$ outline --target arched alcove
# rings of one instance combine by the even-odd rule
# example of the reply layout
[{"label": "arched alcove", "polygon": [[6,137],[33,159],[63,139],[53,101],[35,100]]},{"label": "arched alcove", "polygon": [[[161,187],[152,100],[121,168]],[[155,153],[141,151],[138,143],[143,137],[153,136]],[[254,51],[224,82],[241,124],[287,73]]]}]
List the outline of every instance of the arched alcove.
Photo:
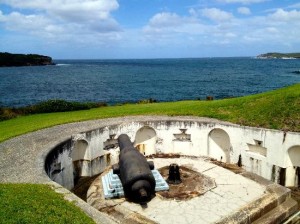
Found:
[{"label": "arched alcove", "polygon": [[139,150],[142,154],[147,155],[155,154],[156,152],[155,147],[157,135],[156,136],[156,131],[152,128],[148,126],[144,126],[137,131],[135,138],[134,146]]},{"label": "arched alcove", "polygon": [[296,145],[289,148],[287,152],[288,152],[288,162],[286,170],[286,181],[285,185],[291,187],[299,187],[300,185],[300,145]]},{"label": "arched alcove", "polygon": [[231,147],[229,135],[228,136],[227,132],[222,129],[217,129],[219,128],[211,130],[208,136],[208,155],[211,157],[220,161],[229,163],[230,161],[230,147]]}]

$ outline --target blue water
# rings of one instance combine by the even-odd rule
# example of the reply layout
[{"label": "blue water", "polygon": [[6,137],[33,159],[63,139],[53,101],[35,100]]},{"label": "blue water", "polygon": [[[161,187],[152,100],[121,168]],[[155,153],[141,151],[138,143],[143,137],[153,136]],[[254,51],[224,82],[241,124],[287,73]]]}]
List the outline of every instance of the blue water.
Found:
[{"label": "blue water", "polygon": [[111,104],[129,102],[136,102],[142,99],[152,98],[161,101],[171,101],[191,99],[205,99],[209,94],[216,99],[241,96],[263,92],[300,82],[300,75],[292,72],[300,70],[300,60],[290,60],[270,59],[266,60],[250,58],[202,58],[198,59],[163,59],[131,60],[56,60],[57,66],[20,67],[0,68],[0,106],[18,107],[32,104],[50,99],[63,99],[71,101],[82,101],[104,102]]}]

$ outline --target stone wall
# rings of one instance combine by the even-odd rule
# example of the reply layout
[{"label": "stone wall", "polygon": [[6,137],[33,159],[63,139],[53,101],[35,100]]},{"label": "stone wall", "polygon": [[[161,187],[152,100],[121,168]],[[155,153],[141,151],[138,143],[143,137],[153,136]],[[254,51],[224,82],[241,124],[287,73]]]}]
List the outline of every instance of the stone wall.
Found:
[{"label": "stone wall", "polygon": [[194,121],[190,119],[186,121],[179,120],[175,120],[151,121],[147,122],[143,121],[125,122],[118,125],[108,126],[103,127],[83,133],[76,133],[66,142],[54,148],[47,158],[46,166],[46,170],[51,179],[69,189],[73,188],[75,179],[84,176],[93,176],[102,172],[108,166],[118,161],[118,148],[116,139],[121,134],[127,134],[136,147],[142,154],[147,155],[158,153],[173,153],[192,156],[207,156],[223,162],[232,163],[237,163],[240,161],[244,169],[259,175],[265,178],[287,186],[299,186],[298,176],[300,172],[297,167],[300,167],[300,134],[259,128],[245,127],[222,122],[204,122]]}]

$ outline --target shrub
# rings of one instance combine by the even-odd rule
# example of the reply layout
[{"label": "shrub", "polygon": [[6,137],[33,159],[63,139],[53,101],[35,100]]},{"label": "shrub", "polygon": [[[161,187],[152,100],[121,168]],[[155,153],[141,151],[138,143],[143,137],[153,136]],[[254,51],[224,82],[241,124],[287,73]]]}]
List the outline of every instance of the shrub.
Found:
[{"label": "shrub", "polygon": [[17,117],[18,115],[17,113],[12,110],[14,109],[8,108],[0,108],[0,121],[11,119]]},{"label": "shrub", "polygon": [[11,119],[21,115],[24,115],[40,113],[62,112],[81,110],[87,110],[93,108],[103,107],[108,105],[106,103],[98,102],[100,103],[86,102],[87,103],[73,102],[66,101],[64,100],[54,99],[52,100],[44,101],[34,105],[18,108],[4,108],[0,107],[0,121]]},{"label": "shrub", "polygon": [[148,98],[150,99],[143,99],[139,101],[138,100],[138,104],[142,104],[155,103],[158,101],[152,98]]}]

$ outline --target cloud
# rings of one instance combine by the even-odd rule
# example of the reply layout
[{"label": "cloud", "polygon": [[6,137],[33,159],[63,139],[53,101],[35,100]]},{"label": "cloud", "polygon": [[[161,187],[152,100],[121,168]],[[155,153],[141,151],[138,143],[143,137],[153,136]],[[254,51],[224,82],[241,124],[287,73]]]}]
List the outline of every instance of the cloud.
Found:
[{"label": "cloud", "polygon": [[246,7],[240,7],[237,9],[238,13],[245,15],[250,15],[251,13],[250,9]]},{"label": "cloud", "polygon": [[234,17],[233,16],[231,13],[224,11],[221,10],[216,8],[206,8],[202,10],[201,11],[203,16],[209,18],[211,20],[218,22],[222,22],[230,20]]},{"label": "cloud", "polygon": [[17,31],[21,30],[30,31],[40,30],[41,28],[45,28],[52,23],[52,22],[45,17],[41,15],[24,15],[17,12],[12,12],[11,14],[5,15],[2,14],[0,21],[4,22],[7,29]]},{"label": "cloud", "polygon": [[[197,21],[192,17],[185,17],[177,15],[176,13],[163,12],[161,13],[155,14],[149,21],[149,23],[143,28],[143,32],[148,35],[149,34],[160,34],[164,33],[166,34],[171,33],[169,34],[176,33],[189,33],[191,28],[191,26],[193,26],[197,25]],[[198,25],[198,30],[201,30]]]},{"label": "cloud", "polygon": [[274,21],[283,22],[295,22],[300,21],[300,11],[294,10],[290,11],[286,11],[282,9],[277,9],[277,11],[268,17]]},{"label": "cloud", "polygon": [[256,17],[243,21],[244,26],[247,26],[247,31],[245,31],[244,38],[245,41],[251,43],[255,42],[257,43],[261,43],[277,45],[278,47],[283,46],[299,46],[300,26],[300,11],[295,10],[289,11],[282,9],[277,9],[276,11],[265,16]]},{"label": "cloud", "polygon": [[[231,42],[231,40],[237,37],[234,31],[230,30],[231,25],[231,20],[234,18],[232,14],[226,12],[215,8],[205,9],[201,10],[191,9],[189,11],[189,16],[183,16],[173,13],[165,12],[156,14],[150,19],[148,23],[143,29],[143,33],[146,39],[144,40],[151,44],[160,45],[168,44],[175,45],[196,46],[204,44],[213,44],[211,43],[227,44]],[[214,24],[210,23],[212,19],[215,23]]]},{"label": "cloud", "polygon": [[[294,10],[289,11],[282,9],[278,9],[274,12],[270,12],[262,16],[235,17],[231,13],[215,8],[189,8],[189,16],[182,16],[168,12],[156,14],[152,17],[144,28],[143,33],[147,38],[148,43],[153,45],[159,43],[166,46],[171,43],[186,46],[191,46],[195,48],[200,48],[206,46],[231,46],[234,50],[239,46],[245,48],[249,47],[260,48],[257,46],[286,47],[288,42],[290,47],[299,45],[300,27],[300,11]],[[250,8],[244,7],[240,7],[237,12],[248,15],[251,14]]]},{"label": "cloud", "polygon": [[71,19],[77,18],[81,19],[90,20],[92,17],[98,19],[106,19],[110,17],[110,12],[118,9],[119,5],[116,0],[65,0],[61,1],[51,0],[25,0],[27,1],[19,0],[2,0],[2,3],[10,6],[16,9],[32,9],[36,11],[45,11],[50,14],[57,15],[66,20]]},{"label": "cloud", "polygon": [[61,1],[53,0],[2,0],[1,3],[10,6],[13,11],[9,14],[1,14],[1,21],[7,29],[23,32],[23,31],[27,31],[31,33],[38,33],[44,36],[50,36],[64,33],[66,37],[72,34],[78,34],[79,32],[86,33],[90,32],[92,34],[98,33],[117,32],[121,31],[120,27],[116,20],[111,16],[111,12],[117,10],[119,6],[117,0],[65,0]]},{"label": "cloud", "polygon": [[[133,29],[123,28],[114,17],[114,13],[119,7],[117,0],[15,0],[0,0],[0,4],[7,4],[12,11],[0,11],[0,27],[10,31],[8,35],[16,34],[29,39],[39,40],[40,46],[50,44],[65,53],[64,47],[71,52],[73,48],[80,52],[85,52],[87,56],[91,51],[95,54],[113,54],[114,51],[117,56],[128,57],[129,52],[137,52],[146,55],[150,52],[154,56],[166,49],[170,50],[164,55],[168,55],[171,50],[181,52],[185,51],[187,55],[193,51],[195,55],[203,50],[216,49],[231,49],[230,52],[235,52],[242,48],[251,50],[266,46],[286,47],[287,45],[299,49],[300,23],[300,12],[298,3],[284,8],[260,12],[259,16],[254,15],[249,8],[241,4],[259,3],[267,0],[213,0],[223,4],[237,3],[236,12],[224,10],[227,6],[222,9],[205,5],[190,6],[186,12],[178,12],[167,10],[152,14],[144,25]],[[15,46],[16,40],[10,44]],[[237,16],[239,14],[248,16]],[[235,6],[229,9],[234,10]],[[36,45],[36,41],[31,45]],[[3,35],[0,39],[4,40]]]},{"label": "cloud", "polygon": [[150,19],[149,24],[150,26],[155,27],[163,27],[161,26],[167,27],[171,27],[181,25],[184,21],[184,19],[179,16],[175,13],[171,13],[163,12],[164,13],[159,13],[155,15]]},{"label": "cloud", "polygon": [[217,0],[218,2],[225,3],[236,3],[247,4],[260,3],[265,2],[270,0]]}]

